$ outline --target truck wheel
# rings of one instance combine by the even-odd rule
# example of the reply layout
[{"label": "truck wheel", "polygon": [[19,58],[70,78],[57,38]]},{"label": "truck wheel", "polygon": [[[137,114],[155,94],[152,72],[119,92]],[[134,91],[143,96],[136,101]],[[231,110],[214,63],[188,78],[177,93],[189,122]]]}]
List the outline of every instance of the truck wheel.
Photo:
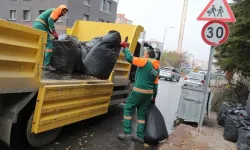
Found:
[{"label": "truck wheel", "polygon": [[177,80],[178,83],[180,79],[180,76]]},{"label": "truck wheel", "polygon": [[30,145],[37,148],[42,147],[51,143],[58,137],[62,129],[62,127],[60,128],[55,129],[44,132],[37,134],[31,132],[32,130],[33,117],[34,115],[32,114],[29,119],[26,130],[26,136],[28,141]]}]

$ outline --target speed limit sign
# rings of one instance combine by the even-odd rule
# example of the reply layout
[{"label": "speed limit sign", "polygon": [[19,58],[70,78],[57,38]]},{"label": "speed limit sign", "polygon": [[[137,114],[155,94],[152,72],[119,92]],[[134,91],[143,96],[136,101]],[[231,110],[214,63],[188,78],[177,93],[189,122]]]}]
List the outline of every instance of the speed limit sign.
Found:
[{"label": "speed limit sign", "polygon": [[205,24],[205,25],[202,30],[202,38],[206,44],[213,46],[218,46],[224,43],[227,39],[229,35],[229,28],[226,23],[223,22],[218,20],[214,20]]}]

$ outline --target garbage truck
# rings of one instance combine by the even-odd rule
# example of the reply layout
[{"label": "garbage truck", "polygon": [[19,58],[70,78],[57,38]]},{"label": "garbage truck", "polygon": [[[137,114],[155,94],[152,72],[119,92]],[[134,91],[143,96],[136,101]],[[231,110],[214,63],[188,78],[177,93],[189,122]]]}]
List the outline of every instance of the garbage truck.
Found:
[{"label": "garbage truck", "polygon": [[[63,126],[71,124],[107,113],[109,106],[119,104],[125,102],[133,86],[133,79],[137,68],[132,67],[125,59],[124,55],[121,53],[113,70],[108,80],[101,80],[90,78],[86,78],[74,80],[63,80],[43,79],[42,74],[43,70],[42,68],[47,36],[45,32],[34,29],[26,26],[2,20],[0,20],[0,141],[11,147],[17,145],[16,142],[22,143],[24,142],[33,147],[42,147],[50,143],[57,138]],[[142,26],[128,25],[94,22],[78,20],[74,23],[73,27],[67,30],[70,35],[75,36],[81,41],[88,41],[95,37],[105,35],[108,31],[113,30],[119,31],[123,41],[127,36],[130,50],[135,56],[139,56],[143,47],[138,41],[141,32],[144,30]]]}]

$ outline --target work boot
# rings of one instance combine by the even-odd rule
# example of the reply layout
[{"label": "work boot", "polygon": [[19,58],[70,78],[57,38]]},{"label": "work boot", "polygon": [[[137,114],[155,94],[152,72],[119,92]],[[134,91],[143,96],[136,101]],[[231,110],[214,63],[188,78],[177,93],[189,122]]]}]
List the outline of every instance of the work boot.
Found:
[{"label": "work boot", "polygon": [[123,140],[129,140],[133,137],[132,136],[131,134],[126,134],[122,133],[124,134],[118,134],[118,139]]},{"label": "work boot", "polygon": [[55,68],[50,65],[48,66],[43,66],[44,69],[49,71],[53,72],[57,71]]},{"label": "work boot", "polygon": [[140,138],[136,136],[134,136],[133,135],[132,140],[139,143],[144,144],[144,139]]}]

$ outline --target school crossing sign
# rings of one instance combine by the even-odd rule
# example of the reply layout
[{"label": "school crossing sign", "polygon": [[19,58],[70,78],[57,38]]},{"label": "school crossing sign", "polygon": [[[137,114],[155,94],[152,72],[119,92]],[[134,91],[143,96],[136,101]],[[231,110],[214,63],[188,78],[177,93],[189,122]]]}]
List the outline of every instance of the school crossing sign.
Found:
[{"label": "school crossing sign", "polygon": [[201,21],[205,21],[218,20],[225,22],[236,22],[236,20],[232,11],[229,5],[226,0],[211,0],[209,3],[202,12],[197,19],[197,20]]}]

